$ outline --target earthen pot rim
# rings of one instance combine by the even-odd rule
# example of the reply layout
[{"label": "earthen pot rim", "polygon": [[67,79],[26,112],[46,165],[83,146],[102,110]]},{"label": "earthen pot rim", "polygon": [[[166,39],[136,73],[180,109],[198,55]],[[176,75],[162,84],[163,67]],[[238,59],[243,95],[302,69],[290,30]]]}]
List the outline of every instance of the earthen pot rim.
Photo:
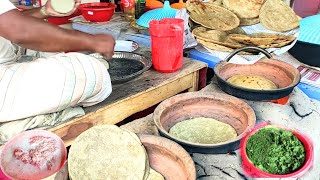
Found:
[{"label": "earthen pot rim", "polygon": [[[154,112],[153,117],[154,122],[158,130],[165,136],[179,143],[180,144],[182,144],[193,147],[210,148],[212,148],[227,145],[238,141],[245,137],[255,125],[256,123],[256,118],[255,114],[253,110],[247,103],[240,99],[226,94],[217,93],[213,92],[202,92],[198,91],[200,92],[189,92],[177,95],[165,100],[157,106]],[[169,102],[179,98],[181,98],[180,101],[185,100],[199,98],[207,98],[225,101],[233,104],[238,107],[241,105],[247,110],[245,112],[242,108],[238,108],[243,110],[244,111],[248,118],[248,124],[251,119],[252,122],[252,126],[248,125],[243,132],[243,133],[240,134],[235,138],[231,140],[220,143],[212,144],[206,144],[194,143],[176,138],[171,135],[165,130],[160,122],[160,118],[161,116],[160,112],[163,112],[163,110],[161,111]],[[226,101],[226,97],[230,98],[238,103],[237,105],[229,101]],[[179,101],[175,102],[175,103],[179,102]]]},{"label": "earthen pot rim", "polygon": [[190,180],[196,179],[196,170],[194,162],[189,153],[182,147],[177,143],[169,139],[159,136],[150,135],[146,134],[138,134],[139,139],[140,139],[142,144],[148,144],[161,147],[165,149],[167,149],[173,154],[176,156],[178,156],[183,163],[184,167],[189,171],[187,172],[189,176],[188,176]]},{"label": "earthen pot rim", "polygon": [[258,61],[253,64],[239,64],[239,66],[254,66],[258,63],[262,63],[267,64],[270,66],[280,67],[276,65],[273,63],[285,64],[286,66],[290,66],[293,71],[294,69],[294,72],[290,71],[290,72],[294,77],[294,78],[289,86],[281,88],[270,90],[260,90],[252,89],[236,86],[228,82],[223,78],[220,75],[220,69],[224,67],[225,65],[230,64],[234,64],[229,62],[223,61],[221,61],[216,64],[214,68],[214,72],[217,77],[218,78],[222,81],[224,81],[227,85],[236,89],[240,89],[244,91],[262,93],[275,93],[285,91],[298,85],[301,79],[301,76],[299,71],[290,64],[287,63],[276,59],[263,59]]}]

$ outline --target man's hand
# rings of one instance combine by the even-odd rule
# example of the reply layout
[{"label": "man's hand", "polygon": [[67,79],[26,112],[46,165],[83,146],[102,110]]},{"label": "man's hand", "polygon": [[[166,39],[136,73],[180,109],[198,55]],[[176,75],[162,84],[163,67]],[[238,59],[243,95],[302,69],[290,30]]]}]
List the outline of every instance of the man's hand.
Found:
[{"label": "man's hand", "polygon": [[106,59],[111,59],[114,53],[115,40],[114,39],[111,35],[101,34],[97,35],[94,35],[92,39],[93,44],[93,50],[98,53],[102,54]]},{"label": "man's hand", "polygon": [[45,7],[45,12],[50,16],[56,17],[60,17],[72,15],[78,8],[81,3],[81,0],[73,0],[75,1],[75,5],[73,9],[69,12],[65,14],[63,14],[56,12],[53,8],[51,4],[51,0],[48,0],[47,3],[46,2],[44,9]]}]

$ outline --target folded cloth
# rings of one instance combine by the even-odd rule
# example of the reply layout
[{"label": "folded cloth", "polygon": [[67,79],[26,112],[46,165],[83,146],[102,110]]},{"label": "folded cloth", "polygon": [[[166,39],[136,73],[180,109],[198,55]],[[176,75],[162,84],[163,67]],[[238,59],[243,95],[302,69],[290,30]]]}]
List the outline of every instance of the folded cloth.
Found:
[{"label": "folded cloth", "polygon": [[2,123],[0,125],[0,145],[4,144],[6,142],[11,138],[16,135],[24,131],[32,129],[47,129],[56,125],[60,124],[69,120],[72,118],[81,116],[85,114],[83,108],[79,107],[76,107],[72,108],[68,108],[62,111],[43,115],[40,115],[20,120]]}]

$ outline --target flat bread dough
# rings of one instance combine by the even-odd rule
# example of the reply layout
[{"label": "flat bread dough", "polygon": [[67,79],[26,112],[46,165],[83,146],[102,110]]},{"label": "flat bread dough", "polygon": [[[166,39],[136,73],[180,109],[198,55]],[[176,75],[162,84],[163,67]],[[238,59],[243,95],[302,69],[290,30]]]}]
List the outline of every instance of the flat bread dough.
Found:
[{"label": "flat bread dough", "polygon": [[78,136],[70,148],[68,160],[68,167],[70,176],[72,180],[81,180],[86,179],[99,180],[128,179],[146,179],[146,171],[149,167],[147,162],[148,160],[146,150],[135,134],[122,129],[114,125],[105,125],[101,126],[95,126],[84,132]]},{"label": "flat bread dough", "polygon": [[200,144],[215,144],[225,142],[233,139],[237,137],[237,134],[235,129],[230,125],[219,121],[212,118],[208,118],[200,117],[201,118],[196,118],[182,121],[176,124],[169,130],[169,134],[170,134],[175,137],[182,140]]},{"label": "flat bread dough", "polygon": [[277,85],[270,80],[262,76],[254,75],[236,75],[231,77],[226,81],[228,82],[236,86],[237,86],[250,89],[263,90],[271,90],[278,89]]},{"label": "flat bread dough", "polygon": [[75,6],[75,1],[73,0],[51,0],[51,3],[52,7],[56,12],[64,14],[71,12]]}]

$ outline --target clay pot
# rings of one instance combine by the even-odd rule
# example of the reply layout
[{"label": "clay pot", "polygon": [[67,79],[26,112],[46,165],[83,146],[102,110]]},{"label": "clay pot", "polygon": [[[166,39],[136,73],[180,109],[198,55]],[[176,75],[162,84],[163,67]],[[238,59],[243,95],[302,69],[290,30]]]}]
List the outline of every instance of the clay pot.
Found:
[{"label": "clay pot", "polygon": [[142,143],[146,149],[149,159],[150,167],[160,173],[167,180],[196,180],[196,172],[194,163],[192,159],[188,153],[178,144],[168,139],[162,137],[150,135],[144,135],[140,134],[139,137]]},{"label": "clay pot", "polygon": [[[214,68],[214,72],[217,78],[219,87],[225,92],[231,95],[244,99],[256,101],[269,100],[275,100],[286,97],[292,92],[294,87],[297,86],[301,79],[300,72],[294,67],[288,63],[273,59],[270,59],[272,57],[269,53],[262,49],[257,47],[247,47],[238,49],[233,52],[227,57],[225,61],[220,61]],[[264,77],[270,80],[280,88],[271,90],[257,90],[240,87],[227,82],[227,79],[235,75],[256,75]],[[258,61],[253,64],[234,64],[228,62],[234,55],[241,51],[252,49],[257,50],[264,53],[269,59],[264,59]]]},{"label": "clay pot", "polygon": [[[240,141],[250,129],[254,127],[256,120],[254,112],[250,106],[240,99],[227,95],[219,93],[205,92],[193,92],[191,93],[186,93],[175,96],[164,101],[155,109],[153,117],[155,123],[161,135],[175,141],[184,147],[188,151],[192,153],[194,152],[203,153],[225,153],[233,151],[239,148]],[[172,127],[179,122],[193,118],[197,118],[198,117],[212,118],[231,125],[236,131],[238,136],[232,140],[217,144],[199,144],[177,139],[168,133],[171,127]]]}]

